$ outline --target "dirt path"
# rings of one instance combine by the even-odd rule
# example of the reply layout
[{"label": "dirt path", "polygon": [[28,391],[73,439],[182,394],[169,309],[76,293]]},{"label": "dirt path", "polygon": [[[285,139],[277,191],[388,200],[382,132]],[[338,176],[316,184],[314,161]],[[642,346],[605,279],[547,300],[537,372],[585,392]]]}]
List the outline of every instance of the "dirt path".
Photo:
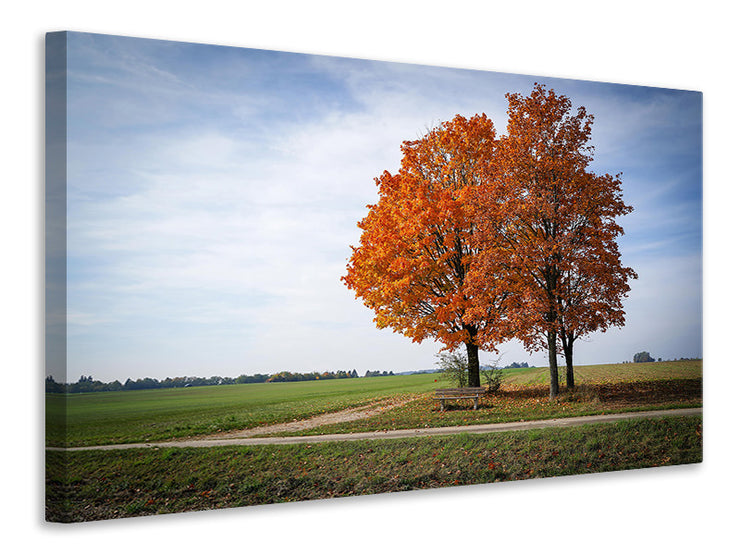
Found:
[{"label": "dirt path", "polygon": [[68,451],[87,450],[104,450],[142,448],[200,447],[259,445],[306,443],[315,443],[331,441],[345,441],[369,439],[389,439],[470,433],[474,434],[556,427],[564,427],[595,423],[605,423],[637,418],[656,418],[666,416],[679,416],[702,415],[702,407],[696,408],[645,411],[530,421],[448,427],[411,429],[341,434],[328,434],[316,436],[273,437],[260,438],[240,436],[222,437],[210,436],[210,439],[199,439],[176,441],[67,448],[46,448],[50,450]]},{"label": "dirt path", "polygon": [[213,440],[245,438],[281,432],[295,432],[313,428],[323,425],[350,422],[356,420],[368,418],[402,406],[418,397],[409,397],[401,399],[394,399],[361,407],[320,415],[304,420],[297,420],[289,422],[263,426],[241,430],[234,430],[211,435],[198,439]]}]

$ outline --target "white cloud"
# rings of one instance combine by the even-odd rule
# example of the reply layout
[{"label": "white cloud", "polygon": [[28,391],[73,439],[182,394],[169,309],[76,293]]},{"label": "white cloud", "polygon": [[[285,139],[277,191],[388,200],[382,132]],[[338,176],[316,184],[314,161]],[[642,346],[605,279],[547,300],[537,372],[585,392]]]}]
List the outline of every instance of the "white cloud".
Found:
[{"label": "white cloud", "polygon": [[[376,201],[374,178],[384,170],[396,171],[400,162],[400,141],[417,138],[441,119],[484,112],[493,118],[499,132],[505,132],[503,91],[531,87],[530,78],[444,70],[445,80],[436,69],[309,58],[314,68],[331,75],[335,87],[344,87],[349,95],[345,107],[335,102],[317,103],[309,118],[262,116],[254,107],[267,102],[265,97],[223,93],[216,104],[224,108],[213,117],[183,125],[140,126],[140,119],[123,133],[101,142],[91,121],[86,129],[73,128],[70,141],[69,280],[70,371],[120,378],[222,369],[224,375],[245,371],[349,368],[403,370],[433,366],[438,345],[430,341],[421,345],[372,325],[372,313],[339,282],[352,245],[360,238],[356,222],[366,214],[366,205]],[[214,93],[189,86],[179,89],[180,75],[157,75],[157,67],[141,67],[140,74],[156,84],[151,92],[159,103],[161,86],[176,88],[169,115],[177,114],[179,104],[213,106]],[[584,361],[622,360],[624,347],[611,349],[618,341],[593,340],[599,351],[583,347]],[[659,279],[644,279],[640,267],[641,278],[636,295],[663,290],[668,301],[691,290],[665,288]],[[502,348],[511,361],[538,361],[513,343]],[[629,316],[643,320],[642,307],[656,305],[645,300]],[[642,230],[650,223],[642,213],[632,221]],[[123,127],[122,113],[104,124]],[[656,236],[650,243],[657,248],[665,238]],[[665,181],[665,194],[670,194],[671,182]],[[644,323],[629,328],[642,332]],[[672,219],[685,216],[668,211]]]}]

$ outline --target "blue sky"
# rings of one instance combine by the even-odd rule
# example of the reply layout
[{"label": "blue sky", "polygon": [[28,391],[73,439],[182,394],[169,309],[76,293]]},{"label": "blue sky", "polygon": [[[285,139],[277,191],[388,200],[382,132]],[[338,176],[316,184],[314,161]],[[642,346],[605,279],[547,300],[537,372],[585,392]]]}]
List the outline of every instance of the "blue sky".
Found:
[{"label": "blue sky", "polygon": [[[105,381],[142,377],[236,375],[256,372],[334,370],[409,370],[433,367],[440,345],[430,341],[418,345],[397,334],[373,327],[372,314],[339,280],[359,231],[355,224],[377,198],[373,177],[399,166],[401,141],[420,137],[427,129],[458,114],[487,113],[501,134],[506,133],[506,92],[528,93],[537,80],[594,113],[595,171],[623,174],[624,197],[636,210],[621,221],[626,232],[621,244],[624,262],[640,274],[626,303],[627,325],[576,344],[575,364],[623,361],[642,349],[665,358],[702,356],[702,231],[701,94],[694,92],[149,40],[71,33],[68,44],[68,305],[67,380],[74,381],[83,373]],[[514,341],[501,347],[502,360],[545,364],[545,353],[528,354]],[[483,354],[484,363],[498,356]]]}]

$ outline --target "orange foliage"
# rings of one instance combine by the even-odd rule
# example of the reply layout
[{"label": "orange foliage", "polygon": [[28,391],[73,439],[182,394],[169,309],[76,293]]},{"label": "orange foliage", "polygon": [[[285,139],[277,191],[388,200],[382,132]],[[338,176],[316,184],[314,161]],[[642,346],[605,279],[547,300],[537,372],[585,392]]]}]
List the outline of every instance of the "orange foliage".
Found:
[{"label": "orange foliage", "polygon": [[508,94],[509,106],[508,134],[498,141],[496,175],[491,187],[479,191],[478,214],[482,229],[479,261],[468,284],[472,289],[485,284],[491,271],[496,271],[510,293],[506,299],[506,314],[515,336],[532,350],[544,347],[549,349],[552,369],[554,342],[559,335],[567,349],[577,337],[625,323],[621,299],[629,292],[628,279],[637,277],[633,269],[622,266],[616,238],[624,233],[615,219],[632,211],[622,200],[619,176],[597,175],[588,170],[593,148],[588,145],[593,119],[582,106],[573,115],[569,99],[536,85],[531,95]]},{"label": "orange foliage", "polygon": [[483,113],[468,119],[459,115],[429,132],[419,140],[403,142],[401,168],[395,175],[385,171],[377,180],[380,201],[370,206],[368,216],[357,225],[363,230],[359,247],[354,247],[343,282],[374,311],[377,326],[388,327],[419,342],[429,337],[440,341],[450,350],[464,343],[477,362],[477,347],[490,348],[514,336],[530,350],[548,348],[550,358],[551,396],[557,393],[557,339],[572,363],[572,341],[591,332],[625,324],[622,299],[629,291],[628,280],[638,277],[632,269],[622,266],[617,239],[624,232],[615,219],[633,210],[622,201],[620,176],[598,175],[588,170],[594,148],[588,145],[593,119],[582,106],[572,113],[570,99],[536,84],[530,95],[506,94],[509,104],[507,134],[497,140],[493,124]]},{"label": "orange foliage", "polygon": [[[477,252],[476,247],[475,206],[472,201],[478,189],[489,184],[494,158],[495,130],[491,121],[483,114],[467,118],[459,116],[432,129],[420,140],[403,142],[401,168],[397,174],[385,172],[375,181],[379,188],[379,202],[368,206],[370,212],[358,225],[363,230],[359,247],[354,247],[343,282],[375,312],[375,322],[380,327],[389,327],[417,342],[433,337],[451,349],[463,343],[479,344],[478,333],[485,328],[489,346],[496,341],[494,325],[498,318],[496,306],[492,304],[475,319],[469,318],[467,313],[476,302],[475,292],[465,289],[468,272]],[[487,298],[496,297],[491,291]]]}]

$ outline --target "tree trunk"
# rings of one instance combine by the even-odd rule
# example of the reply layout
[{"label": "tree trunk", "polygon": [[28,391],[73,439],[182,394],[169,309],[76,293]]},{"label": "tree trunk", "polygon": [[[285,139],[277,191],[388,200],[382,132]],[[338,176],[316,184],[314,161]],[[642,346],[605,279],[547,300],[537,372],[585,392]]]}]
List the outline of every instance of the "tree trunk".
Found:
[{"label": "tree trunk", "polygon": [[565,335],[565,334],[561,336],[563,346],[563,350],[566,366],[566,388],[571,390],[575,388],[573,363],[573,350],[574,338],[571,334]]},{"label": "tree trunk", "polygon": [[557,360],[557,335],[554,330],[550,330],[547,332],[548,352],[549,356],[550,378],[550,400],[552,400],[559,394],[559,382]]},{"label": "tree trunk", "polygon": [[466,344],[468,364],[468,387],[479,387],[480,385],[479,359],[478,352],[478,345],[469,341]]},{"label": "tree trunk", "polygon": [[547,287],[548,307],[548,311],[545,316],[545,320],[547,324],[547,341],[550,372],[550,400],[552,400],[559,394],[559,381],[557,361],[557,347],[559,326],[558,325],[558,300],[556,296],[558,281],[558,274],[555,264],[549,263],[544,274],[545,280]]}]

